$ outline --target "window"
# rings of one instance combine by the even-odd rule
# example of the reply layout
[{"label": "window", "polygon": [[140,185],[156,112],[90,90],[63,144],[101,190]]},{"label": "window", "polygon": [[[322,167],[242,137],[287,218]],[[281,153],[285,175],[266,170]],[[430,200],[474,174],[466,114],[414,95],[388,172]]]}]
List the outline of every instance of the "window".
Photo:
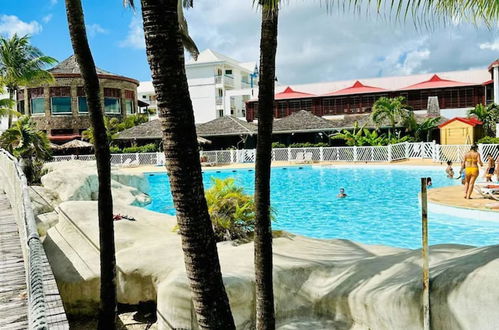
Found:
[{"label": "window", "polygon": [[134,104],[133,100],[129,99],[126,99],[125,102],[126,114],[131,114],[135,113]]},{"label": "window", "polygon": [[24,114],[24,109],[25,105],[24,107],[25,101],[23,100],[19,100],[17,103],[17,111],[22,114]]},{"label": "window", "polygon": [[224,115],[224,111],[225,110],[221,109],[219,110],[218,111],[218,117],[223,117]]},{"label": "window", "polygon": [[45,112],[45,99],[43,98],[32,98],[31,101],[31,113],[34,114],[44,114]]},{"label": "window", "polygon": [[51,97],[51,106],[52,114],[71,114],[72,110],[71,109],[71,97]]},{"label": "window", "polygon": [[105,112],[107,114],[119,114],[121,113],[120,104],[120,99],[116,98],[104,98],[104,102]]},{"label": "window", "polygon": [[84,96],[79,96],[78,99],[78,109],[79,113],[88,113],[88,107],[87,98]]},{"label": "window", "polygon": [[143,99],[147,99],[147,96],[146,95],[142,95],[142,96]]},{"label": "window", "polygon": [[228,75],[232,75],[233,73],[233,71],[231,70],[225,70],[225,74]]}]

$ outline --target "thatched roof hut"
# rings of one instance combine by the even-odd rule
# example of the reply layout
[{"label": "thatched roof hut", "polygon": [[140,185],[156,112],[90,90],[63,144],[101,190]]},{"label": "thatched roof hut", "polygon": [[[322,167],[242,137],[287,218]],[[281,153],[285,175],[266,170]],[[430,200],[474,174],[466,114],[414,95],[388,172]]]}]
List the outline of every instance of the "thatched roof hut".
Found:
[{"label": "thatched roof hut", "polygon": [[224,116],[202,124],[198,124],[196,128],[197,130],[197,134],[204,137],[221,136],[230,136],[251,135],[255,135],[257,132],[257,126],[254,124],[237,118],[232,116]]}]

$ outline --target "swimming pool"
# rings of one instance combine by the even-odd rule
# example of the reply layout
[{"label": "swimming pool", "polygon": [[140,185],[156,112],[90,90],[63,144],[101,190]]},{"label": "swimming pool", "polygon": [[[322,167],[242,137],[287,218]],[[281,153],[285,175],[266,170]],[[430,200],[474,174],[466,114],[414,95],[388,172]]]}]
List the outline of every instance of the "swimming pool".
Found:
[{"label": "swimming pool", "polygon": [[[421,244],[421,226],[420,205],[418,199],[421,177],[432,177],[433,187],[438,187],[459,184],[458,180],[447,179],[442,168],[379,166],[331,167],[324,166],[304,166],[300,167],[276,167],[272,169],[271,188],[272,207],[276,210],[276,219],[272,228],[285,230],[292,233],[318,238],[341,238],[369,244],[380,244],[399,247],[418,248]],[[480,246],[496,244],[499,236],[499,223],[464,219],[442,214],[429,214],[429,244],[454,243]],[[151,174],[147,174],[150,185],[150,194],[153,200],[146,208],[162,213],[175,214],[166,174]],[[246,169],[216,171],[210,170],[203,173],[205,187],[211,186],[211,177],[220,178],[234,177],[239,185],[242,185],[247,193],[253,194],[254,171]],[[341,187],[345,188],[348,198],[337,199],[336,195]]]}]

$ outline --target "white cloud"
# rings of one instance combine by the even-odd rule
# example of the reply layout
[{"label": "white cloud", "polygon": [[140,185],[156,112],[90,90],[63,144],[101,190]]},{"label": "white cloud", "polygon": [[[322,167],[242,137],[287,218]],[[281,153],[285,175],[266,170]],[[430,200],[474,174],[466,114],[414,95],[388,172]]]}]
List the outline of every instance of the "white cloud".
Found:
[{"label": "white cloud", "polygon": [[0,15],[0,34],[4,34],[10,37],[15,34],[21,35],[25,35],[27,34],[32,35],[42,32],[42,26],[36,21],[29,22],[25,22],[21,20],[16,16],[12,15]]},{"label": "white cloud", "polygon": [[95,23],[93,24],[86,25],[86,29],[88,34],[90,37],[94,37],[98,34],[107,34],[109,31],[105,29],[101,26],[98,24]]},{"label": "white cloud", "polygon": [[58,2],[58,0],[50,0],[51,7],[52,6],[53,6],[57,4]]},{"label": "white cloud", "polygon": [[497,40],[496,38],[493,42],[489,42],[481,43],[479,46],[479,48],[483,50],[488,50],[499,51],[499,38]]},{"label": "white cloud", "polygon": [[119,43],[119,47],[127,47],[135,49],[145,49],[145,42],[143,30],[142,19],[137,16],[133,16],[129,25],[128,33],[126,38]]},{"label": "white cloud", "polygon": [[46,23],[50,22],[52,20],[53,16],[53,14],[49,14],[45,16],[42,19],[43,22]]},{"label": "white cloud", "polygon": [[[383,76],[411,74],[456,70],[463,70],[473,67],[485,67],[498,56],[490,41],[498,37],[499,28],[488,29],[467,24],[455,19],[447,26],[436,25],[429,30],[423,27],[416,29],[411,19],[396,22],[371,14],[354,14],[332,7],[330,14],[320,5],[320,1],[286,1],[280,11],[277,62],[277,75],[281,84],[292,84]],[[202,1],[196,2],[194,7],[186,12],[191,35],[201,51],[210,48],[241,61],[258,61],[260,25],[261,14],[253,8],[251,1],[230,1],[224,2],[223,14],[220,14],[220,0],[212,2]],[[488,47],[479,49],[479,45],[488,42]]]}]

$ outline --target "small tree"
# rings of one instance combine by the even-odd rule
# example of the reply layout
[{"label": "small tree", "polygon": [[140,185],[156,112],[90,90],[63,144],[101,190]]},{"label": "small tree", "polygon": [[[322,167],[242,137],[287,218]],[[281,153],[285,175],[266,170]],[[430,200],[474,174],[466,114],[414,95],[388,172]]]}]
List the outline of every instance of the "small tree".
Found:
[{"label": "small tree", "polygon": [[390,126],[390,133],[395,134],[396,124],[403,119],[409,112],[410,107],[405,103],[405,98],[401,96],[393,98],[382,97],[375,101],[373,105],[371,117],[374,123],[379,126],[388,119]]},{"label": "small tree", "polygon": [[10,128],[5,131],[0,137],[0,146],[12,154],[21,161],[27,179],[30,184],[38,181],[40,172],[44,161],[51,158],[51,152],[50,143],[45,133],[36,129],[35,123],[30,120],[28,116],[23,116]]},{"label": "small tree", "polygon": [[474,109],[471,109],[468,114],[468,117],[475,117],[483,123],[483,127],[486,135],[489,136],[495,136],[496,125],[499,121],[499,106],[493,103],[486,106],[481,104],[477,104]]}]

